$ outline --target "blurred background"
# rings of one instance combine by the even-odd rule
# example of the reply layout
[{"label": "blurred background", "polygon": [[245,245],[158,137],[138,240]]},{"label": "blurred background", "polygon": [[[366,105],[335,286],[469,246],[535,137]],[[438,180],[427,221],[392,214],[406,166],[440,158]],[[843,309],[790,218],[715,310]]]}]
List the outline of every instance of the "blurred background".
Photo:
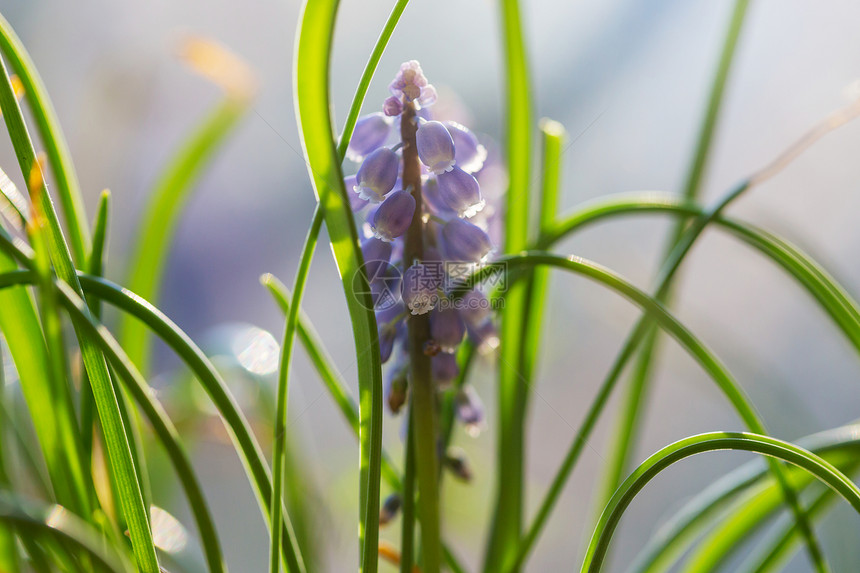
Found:
[{"label": "blurred background", "polygon": [[[215,38],[251,64],[261,86],[253,108],[201,181],[187,208],[176,236],[159,306],[210,352],[231,354],[252,325],[275,335],[256,337],[273,356],[259,377],[226,371],[253,416],[256,396],[274,397],[272,375],[284,321],[257,278],[268,271],[291,283],[314,203],[294,120],[291,68],[299,2],[263,0],[215,3],[199,0],[120,3],[107,1],[3,0],[0,5],[35,60],[65,129],[92,216],[100,190],[110,188],[114,196],[108,278],[123,281],[125,258],[144,203],[165,161],[221,94],[175,58],[178,39],[186,32]],[[733,2],[726,0],[535,0],[523,2],[536,105],[535,116],[559,120],[571,134],[564,157],[562,213],[587,199],[632,190],[678,191],[682,183]],[[676,314],[723,358],[753,399],[774,435],[789,439],[849,422],[857,416],[859,363],[848,344],[802,290],[758,254],[717,231],[709,231],[684,268]],[[860,5],[849,0],[756,0],[750,9],[738,49],[705,186],[709,201],[775,156],[823,116],[848,102],[847,87],[860,76]],[[599,384],[638,313],[629,303],[583,279],[555,274],[528,438],[529,512],[541,498]],[[732,213],[788,237],[814,256],[856,294],[860,288],[860,169],[860,121],[838,130],[732,208]],[[465,107],[471,127],[502,142],[503,84],[497,7],[488,0],[412,0],[386,51],[363,109],[377,111],[400,61],[418,58],[430,80]],[[290,394],[289,431],[305,472],[323,571],[350,571],[356,562],[357,444],[299,349]],[[216,422],[202,427],[193,451],[233,571],[264,571],[269,538],[240,463]],[[637,461],[678,438],[705,431],[743,428],[722,395],[673,341],[664,344]],[[488,430],[474,439],[458,428],[454,442],[468,452],[476,477],[471,485],[447,480],[444,494],[446,539],[472,568],[480,562],[493,490],[494,414],[493,365],[490,359],[481,364],[474,383],[488,407]],[[685,461],[656,479],[632,505],[615,539],[614,570],[623,570],[660,523],[709,482],[752,456],[722,453]],[[577,570],[596,510],[592,497],[611,425],[603,419],[529,563],[528,571]],[[641,287],[650,288],[670,223],[665,218],[645,215],[593,226],[558,247],[616,269]],[[340,127],[365,62],[393,3],[379,0],[343,0],[333,61],[334,117]],[[355,365],[345,302],[330,253],[324,244],[318,250],[304,304],[349,386],[355,391]],[[827,552],[835,571],[854,570],[860,561],[860,545],[844,542],[845,529],[860,523],[844,506],[823,522]],[[154,383],[166,397],[185,375],[169,352],[158,347]],[[399,459],[401,418],[386,417],[386,446]],[[188,510],[163,487],[158,501],[189,525]],[[13,174],[15,157],[5,137],[0,140],[0,166]],[[809,569],[803,554],[790,562],[790,572]],[[395,523],[382,536],[397,542]]]}]

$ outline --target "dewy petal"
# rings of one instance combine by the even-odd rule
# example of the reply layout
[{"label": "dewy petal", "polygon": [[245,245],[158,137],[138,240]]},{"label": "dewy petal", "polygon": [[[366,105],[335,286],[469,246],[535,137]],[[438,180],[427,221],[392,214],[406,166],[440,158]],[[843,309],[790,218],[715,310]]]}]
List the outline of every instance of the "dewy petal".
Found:
[{"label": "dewy petal", "polygon": [[453,139],[443,124],[437,121],[428,121],[421,124],[417,131],[416,138],[417,149],[420,160],[435,174],[440,174],[452,170],[455,160],[455,148]]},{"label": "dewy petal", "polygon": [[401,286],[402,299],[413,315],[425,314],[434,308],[438,301],[438,290],[441,285],[441,270],[439,265],[431,264],[419,264],[413,265],[404,273]]},{"label": "dewy petal", "polygon": [[411,224],[416,205],[415,200],[409,191],[401,190],[390,194],[379,207],[374,214],[371,224],[376,238],[389,242],[405,233]]},{"label": "dewy petal", "polygon": [[431,337],[445,353],[454,353],[465,336],[466,328],[465,324],[458,311],[452,308],[436,308],[431,315]]},{"label": "dewy petal", "polygon": [[362,199],[374,201],[382,201],[385,195],[393,189],[397,180],[399,169],[399,158],[395,152],[390,149],[382,147],[371,152],[364,160],[356,176],[356,185],[354,189]]},{"label": "dewy petal", "polygon": [[480,187],[476,178],[456,165],[451,171],[437,175],[437,180],[440,198],[452,209],[462,217],[472,217],[486,205],[481,194]]},{"label": "dewy petal", "polygon": [[351,161],[359,162],[372,152],[384,145],[391,132],[392,120],[384,114],[377,112],[358,118],[347,151],[347,156]]},{"label": "dewy petal", "polygon": [[441,231],[442,245],[442,251],[448,260],[458,262],[477,263],[483,260],[492,250],[492,244],[487,234],[478,227],[463,219],[455,218],[447,222]]},{"label": "dewy petal", "polygon": [[445,125],[453,139],[456,152],[455,157],[457,166],[469,173],[475,173],[481,170],[487,157],[487,150],[478,140],[476,136],[466,127],[456,122],[448,121]]}]

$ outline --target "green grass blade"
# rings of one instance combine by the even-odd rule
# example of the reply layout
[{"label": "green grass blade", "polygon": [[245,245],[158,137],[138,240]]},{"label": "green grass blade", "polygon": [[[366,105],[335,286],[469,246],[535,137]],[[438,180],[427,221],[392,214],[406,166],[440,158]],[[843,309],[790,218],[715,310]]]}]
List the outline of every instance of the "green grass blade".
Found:
[{"label": "green grass blade", "polygon": [[[249,108],[251,101],[247,91],[240,91],[228,93],[190,134],[173,156],[158,179],[153,192],[143,212],[133,244],[132,254],[128,258],[128,287],[145,299],[158,303],[161,282],[169,252],[181,214],[203,172]],[[123,323],[121,340],[132,361],[140,366],[142,372],[146,373],[150,344],[146,332],[137,322]]]},{"label": "green grass blade", "polygon": [[[319,204],[315,209],[312,222],[303,247],[293,289],[294,295],[293,305],[287,314],[284,336],[282,344],[278,379],[273,442],[273,488],[270,530],[272,534],[270,556],[270,573],[278,573],[281,553],[280,548],[280,530],[281,512],[285,475],[284,459],[286,443],[288,382],[294,343],[303,293],[306,286],[311,262],[323,220],[323,213]],[[290,571],[304,571],[304,566],[298,553],[299,560],[287,564]]]},{"label": "green grass blade", "polygon": [[409,0],[398,0],[392,10],[374,47],[370,57],[364,69],[352,101],[337,148],[337,153],[341,162],[343,161],[352,135],[371,81],[384,51],[390,39]]},{"label": "green grass blade", "polygon": [[[52,285],[59,294],[59,300],[70,314],[74,322],[84,330],[97,342],[125,383],[126,387],[138,403],[151,424],[158,439],[165,448],[185,491],[200,532],[210,571],[225,571],[217,534],[202,489],[176,430],[164,409],[154,396],[154,392],[127,357],[122,349],[105,327],[88,312],[88,307],[67,284],[57,281]],[[32,273],[24,271],[0,274],[0,289],[32,282],[35,278]]]},{"label": "green grass blade", "polygon": [[46,536],[58,540],[87,554],[97,563],[108,571],[129,572],[134,570],[123,554],[104,544],[97,533],[86,523],[61,506],[55,505],[43,505],[22,499],[9,492],[0,492],[0,521],[12,525],[25,536],[32,538]]},{"label": "green grass blade", "polygon": [[30,106],[39,134],[44,145],[57,186],[57,191],[65,216],[64,220],[69,231],[71,250],[77,263],[82,265],[88,258],[90,241],[84,204],[75,170],[65,138],[55,111],[39,74],[29,55],[7,20],[0,14],[0,49],[21,81],[25,91],[25,97]]},{"label": "green grass blade", "polygon": [[[112,386],[104,357],[91,338],[79,334],[78,338],[87,374],[90,379],[110,458],[124,513],[127,519],[138,567],[145,573],[158,573],[158,564],[147,515],[129,446],[128,437],[117,407],[117,399]],[[29,181],[33,173],[40,173],[40,167],[35,160],[35,153],[4,64],[0,66],[3,76],[0,86],[0,105],[24,177]],[[79,296],[83,296],[69,250],[62,233],[58,219],[44,181],[40,176],[39,203],[46,221],[46,235],[48,248],[58,277],[70,285]]]},{"label": "green grass blade", "polygon": [[[657,352],[659,330],[652,328],[645,337],[637,357],[629,383],[622,397],[618,421],[604,474],[602,494],[597,498],[601,509],[623,478],[628,468],[639,433],[652,375],[653,359]],[[682,192],[682,197],[694,202],[699,196],[716,128],[730,70],[750,0],[736,0],[718,64],[716,68],[704,118],[701,125],[695,150]],[[679,221],[671,232],[663,258],[667,259],[684,232],[684,221]],[[672,292],[668,291],[659,300],[666,305],[670,304]]]},{"label": "green grass blade", "polygon": [[[642,308],[646,317],[656,321],[699,363],[723,392],[749,429],[757,433],[764,433],[764,427],[758,415],[743,392],[725,368],[705,346],[654,299],[611,271],[592,262],[576,257],[567,258],[543,252],[528,252],[518,255],[512,255],[499,258],[497,262],[506,264],[509,273],[521,267],[544,265],[561,269],[587,277],[615,291]],[[611,392],[618,374],[613,371],[602,386],[585,419],[525,538],[516,550],[512,568],[518,567],[529,553],[570,474],[578,456]],[[784,480],[783,468],[776,463],[771,468],[778,480]],[[489,274],[490,269],[484,268],[469,280],[478,279]],[[641,335],[641,329],[634,332],[634,336]],[[626,343],[627,353],[632,346]]]},{"label": "green grass blade", "polygon": [[614,531],[626,508],[644,486],[664,469],[685,458],[701,453],[727,449],[753,452],[768,456],[769,460],[781,460],[805,469],[848,501],[856,511],[860,512],[860,491],[854,483],[831,464],[807,450],[775,438],[753,434],[726,432],[715,432],[686,438],[664,448],[650,457],[637,468],[618,489],[602,514],[594,533],[582,567],[582,571],[599,572]]},{"label": "green grass blade", "polygon": [[[627,571],[638,573],[653,573],[669,570],[677,559],[684,554],[705,527],[710,524],[709,519],[716,516],[736,495],[748,489],[767,476],[767,467],[754,460],[731,472],[709,486],[688,502],[663,525],[641,551]],[[825,458],[838,467],[854,460],[860,443],[856,425],[849,425],[799,439],[796,444]]]},{"label": "green grass blade", "polygon": [[344,186],[339,157],[335,145],[329,106],[329,64],[334,23],[338,2],[334,0],[315,0],[305,3],[300,21],[294,67],[295,109],[312,182],[325,214],[325,221],[346,297],[356,348],[360,398],[360,523],[359,534],[362,571],[371,573],[377,570],[377,557],[382,425],[382,379],[375,317],[365,277],[359,271],[362,259],[357,232]]},{"label": "green grass blade", "polygon": [[[526,411],[529,381],[522,378],[523,366],[520,361],[523,350],[524,322],[527,309],[527,284],[521,283],[512,286],[507,293],[505,308],[501,314],[498,378],[498,436],[497,440],[495,509],[485,555],[484,571],[488,573],[499,569],[510,557],[520,537],[523,517],[525,460],[524,445]],[[514,253],[526,248],[529,238],[530,176],[532,129],[532,108],[529,72],[519,2],[515,0],[499,0],[505,68],[506,119],[505,124],[509,185],[506,198],[504,253]]]}]

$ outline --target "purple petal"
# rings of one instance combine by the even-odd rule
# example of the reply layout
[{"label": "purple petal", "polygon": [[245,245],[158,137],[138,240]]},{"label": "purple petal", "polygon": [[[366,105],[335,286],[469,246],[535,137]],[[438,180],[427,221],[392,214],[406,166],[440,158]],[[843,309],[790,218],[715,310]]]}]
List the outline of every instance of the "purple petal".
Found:
[{"label": "purple petal", "polygon": [[372,152],[384,145],[391,132],[392,120],[382,113],[377,112],[358,118],[347,151],[347,156],[351,161],[359,162]]},{"label": "purple petal", "polygon": [[358,171],[354,189],[362,199],[374,201],[382,201],[385,195],[394,188],[399,172],[399,158],[395,152],[387,148],[378,148],[367,156]]},{"label": "purple petal", "polygon": [[390,194],[383,202],[374,214],[371,225],[377,238],[389,242],[405,233],[411,224],[417,203],[409,191],[401,190]]},{"label": "purple petal", "polygon": [[413,315],[425,314],[434,308],[438,301],[438,291],[441,285],[441,277],[438,265],[414,264],[403,275],[401,287],[402,299]]},{"label": "purple petal", "polygon": [[484,207],[485,203],[482,197],[479,183],[476,178],[456,165],[451,171],[437,175],[439,195],[447,205],[462,217],[472,217]]},{"label": "purple petal", "polygon": [[466,326],[459,312],[452,308],[436,308],[431,315],[431,337],[439,346],[444,353],[454,353],[464,337],[466,330]]},{"label": "purple petal", "polygon": [[440,386],[444,386],[449,384],[455,380],[459,374],[459,368],[455,354],[440,353],[431,358],[431,365],[434,381]]},{"label": "purple petal", "polygon": [[362,252],[364,260],[364,269],[367,276],[371,281],[388,268],[392,252],[392,244],[372,237],[365,240],[361,245]]},{"label": "purple petal", "polygon": [[383,111],[384,115],[391,117],[398,116],[402,113],[403,105],[399,97],[391,96],[385,100],[383,104]]},{"label": "purple petal", "polygon": [[455,157],[457,166],[469,173],[474,173],[480,171],[487,157],[487,151],[485,147],[481,145],[476,136],[466,127],[456,122],[448,121],[445,125],[453,139],[456,152]]},{"label": "purple petal", "polygon": [[448,260],[459,262],[477,263],[485,259],[492,249],[492,244],[487,234],[478,227],[462,219],[456,218],[447,222],[441,231],[442,245],[442,251]]},{"label": "purple petal", "polygon": [[416,138],[417,149],[420,160],[435,174],[443,173],[452,169],[455,161],[455,149],[453,139],[443,124],[437,121],[428,121],[421,124],[417,131]]}]

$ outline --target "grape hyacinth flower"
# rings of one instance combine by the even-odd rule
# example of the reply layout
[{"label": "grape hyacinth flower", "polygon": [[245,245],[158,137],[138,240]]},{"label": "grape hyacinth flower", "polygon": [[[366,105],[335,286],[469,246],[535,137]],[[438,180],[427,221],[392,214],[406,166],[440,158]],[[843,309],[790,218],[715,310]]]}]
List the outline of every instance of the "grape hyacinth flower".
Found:
[{"label": "grape hyacinth flower", "polygon": [[386,242],[390,242],[404,234],[411,223],[416,206],[415,200],[409,191],[401,190],[390,194],[375,212],[371,224],[376,238]]},{"label": "grape hyacinth flower", "polygon": [[450,171],[437,175],[437,182],[440,198],[453,210],[457,212],[460,217],[472,217],[484,208],[485,203],[481,195],[480,187],[476,178],[459,167],[453,167]]},{"label": "grape hyacinth flower", "polygon": [[384,114],[378,112],[364,116],[357,121],[347,150],[347,158],[358,163],[371,153],[383,146],[391,134],[392,120]]},{"label": "grape hyacinth flower", "polygon": [[455,148],[453,140],[445,126],[437,121],[429,121],[420,125],[416,134],[417,149],[420,160],[431,172],[437,175],[450,171],[454,168],[455,158]]},{"label": "grape hyacinth flower", "polygon": [[371,152],[364,160],[356,176],[355,192],[363,199],[378,202],[383,200],[384,196],[390,192],[395,186],[399,170],[399,159],[396,153],[390,149],[382,147]]},{"label": "grape hyacinth flower", "polygon": [[[358,119],[347,156],[360,164],[356,175],[346,179],[352,210],[364,216],[362,250],[376,317],[381,362],[385,363],[385,399],[391,412],[396,415],[408,404],[407,417],[418,421],[443,402],[434,398],[460,377],[457,351],[466,338],[481,352],[498,347],[498,333],[489,299],[478,289],[462,293],[457,278],[492,260],[493,238],[500,239],[501,209],[496,204],[507,179],[498,153],[491,153],[472,131],[431,109],[438,95],[416,60],[403,63],[389,87],[390,95],[382,104],[381,110]],[[454,419],[475,436],[484,422],[484,408],[472,387],[454,389]],[[437,443],[437,464],[465,480],[472,476],[464,457],[446,452],[438,434],[415,432],[416,447],[431,451]],[[383,508],[383,522],[392,518],[396,512],[393,507]],[[399,131],[400,142],[390,142],[394,131]],[[460,298],[448,298],[456,289]]]}]

